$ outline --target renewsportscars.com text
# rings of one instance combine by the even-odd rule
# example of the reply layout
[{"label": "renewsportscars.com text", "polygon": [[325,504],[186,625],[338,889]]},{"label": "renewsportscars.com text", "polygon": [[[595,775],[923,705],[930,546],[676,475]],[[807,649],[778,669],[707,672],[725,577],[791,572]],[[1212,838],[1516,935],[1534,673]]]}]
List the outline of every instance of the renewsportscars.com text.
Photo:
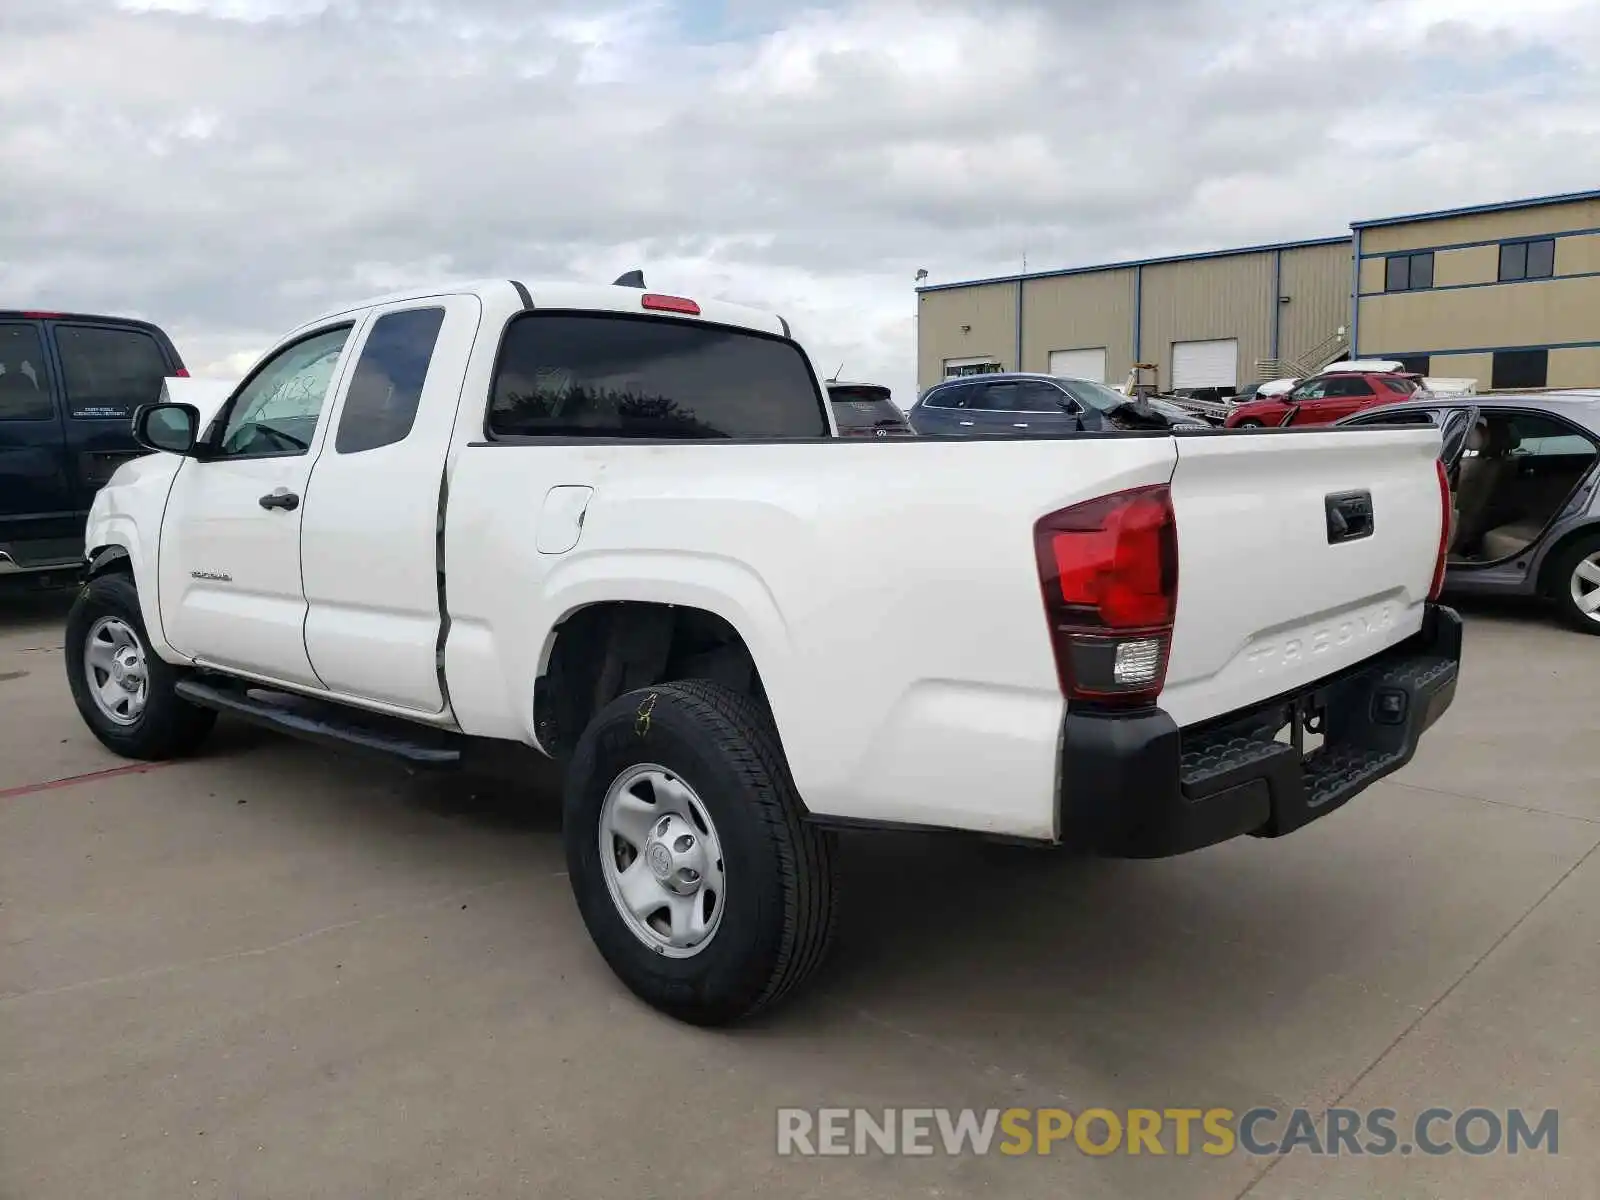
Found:
[{"label": "renewsportscars.com text", "polygon": [[1559,1153],[1559,1111],[1551,1110],[1429,1107],[1406,1119],[1391,1108],[1308,1110],[1204,1108],[1128,1109],[984,1109],[906,1108],[897,1109],[785,1108],[777,1112],[777,1152],[783,1156],[928,1155],[1045,1155],[1055,1153],[1153,1155],[1350,1156]]}]

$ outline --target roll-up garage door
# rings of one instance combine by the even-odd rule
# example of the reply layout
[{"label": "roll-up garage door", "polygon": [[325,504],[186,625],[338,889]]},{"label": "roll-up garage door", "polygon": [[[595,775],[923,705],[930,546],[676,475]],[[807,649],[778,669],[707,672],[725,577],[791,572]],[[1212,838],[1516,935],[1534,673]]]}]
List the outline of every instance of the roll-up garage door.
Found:
[{"label": "roll-up garage door", "polygon": [[1173,371],[1172,386],[1176,389],[1233,388],[1237,387],[1238,339],[1217,339],[1213,340],[1174,342],[1173,347]]},{"label": "roll-up garage door", "polygon": [[1049,372],[1052,376],[1083,379],[1104,384],[1106,373],[1106,348],[1095,348],[1051,351],[1049,355]]}]

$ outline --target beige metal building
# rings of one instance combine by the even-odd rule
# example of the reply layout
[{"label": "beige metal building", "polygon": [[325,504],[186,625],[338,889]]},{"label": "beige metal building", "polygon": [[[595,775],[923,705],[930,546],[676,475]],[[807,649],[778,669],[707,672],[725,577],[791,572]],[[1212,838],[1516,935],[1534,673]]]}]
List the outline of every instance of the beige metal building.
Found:
[{"label": "beige metal building", "polygon": [[1359,295],[1353,324],[1358,352],[1365,357],[1399,358],[1427,375],[1477,378],[1481,389],[1600,385],[1600,195],[1599,191],[1354,223],[1354,251],[1359,262]]},{"label": "beige metal building", "polygon": [[924,287],[918,290],[918,388],[950,375],[995,370],[1051,372],[1120,384],[1137,361],[1157,365],[1161,387],[1231,391],[1242,383],[1296,369],[1302,358],[1336,354],[1344,348],[1350,309],[1351,240],[1341,237]]},{"label": "beige metal building", "polygon": [[1257,380],[1309,373],[1346,354],[1405,359],[1426,374],[1477,377],[1481,387],[1600,385],[1600,191],[1355,223],[1349,236],[924,286],[918,289],[918,389],[951,375],[1000,370],[1040,371],[1120,383],[1137,361],[1156,364],[1160,387],[1226,393]]}]

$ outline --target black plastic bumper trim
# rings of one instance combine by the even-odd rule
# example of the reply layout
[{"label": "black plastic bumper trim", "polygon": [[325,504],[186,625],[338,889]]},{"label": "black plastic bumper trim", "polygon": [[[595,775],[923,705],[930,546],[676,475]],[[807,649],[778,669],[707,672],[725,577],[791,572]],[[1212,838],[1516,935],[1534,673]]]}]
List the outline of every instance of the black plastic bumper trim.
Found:
[{"label": "black plastic bumper trim", "polygon": [[[1405,642],[1338,675],[1183,732],[1168,714],[1156,708],[1123,715],[1069,710],[1064,726],[1059,827],[1063,845],[1112,857],[1145,858],[1179,855],[1243,835],[1279,837],[1325,816],[1411,759],[1421,736],[1453,702],[1461,653],[1461,621],[1453,609],[1430,605],[1422,631]],[[1280,729],[1310,720],[1325,739],[1309,754],[1276,739]]]}]

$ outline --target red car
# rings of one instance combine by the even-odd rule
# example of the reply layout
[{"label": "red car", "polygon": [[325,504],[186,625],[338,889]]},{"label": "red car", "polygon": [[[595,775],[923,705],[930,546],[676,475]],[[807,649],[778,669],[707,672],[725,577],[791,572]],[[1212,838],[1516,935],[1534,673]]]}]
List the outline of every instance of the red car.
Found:
[{"label": "red car", "polygon": [[1237,405],[1226,417],[1223,426],[1231,428],[1292,425],[1297,426],[1329,424],[1374,405],[1406,399],[1421,388],[1421,376],[1407,373],[1359,372],[1323,373],[1302,381],[1287,394]]}]

